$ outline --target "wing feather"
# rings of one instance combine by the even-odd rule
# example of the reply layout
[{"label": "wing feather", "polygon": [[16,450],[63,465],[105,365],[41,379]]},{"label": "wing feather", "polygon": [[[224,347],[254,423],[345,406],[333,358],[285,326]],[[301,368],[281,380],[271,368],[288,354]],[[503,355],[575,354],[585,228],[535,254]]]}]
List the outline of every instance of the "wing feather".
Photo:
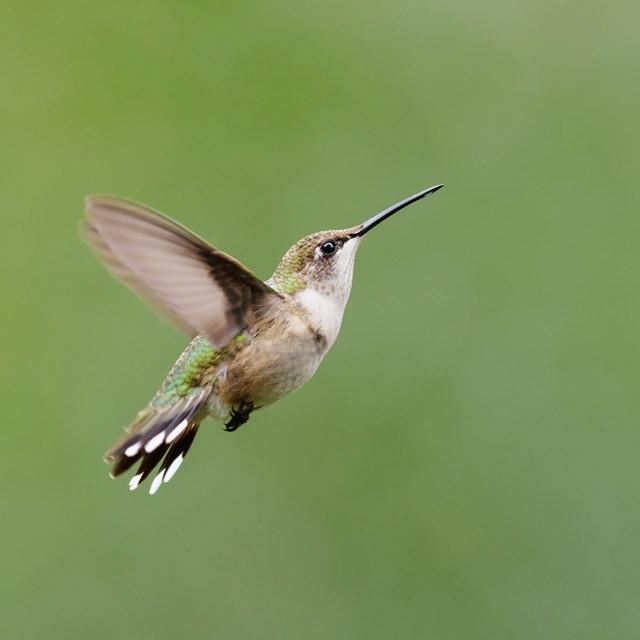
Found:
[{"label": "wing feather", "polygon": [[165,216],[142,205],[116,197],[97,195],[86,199],[86,217],[83,235],[96,254],[113,274],[154,307],[179,329],[193,338],[203,331],[216,348],[221,348],[242,329],[247,315],[256,303],[263,302],[265,297],[279,298],[278,294],[233,258],[215,248],[183,226]]}]

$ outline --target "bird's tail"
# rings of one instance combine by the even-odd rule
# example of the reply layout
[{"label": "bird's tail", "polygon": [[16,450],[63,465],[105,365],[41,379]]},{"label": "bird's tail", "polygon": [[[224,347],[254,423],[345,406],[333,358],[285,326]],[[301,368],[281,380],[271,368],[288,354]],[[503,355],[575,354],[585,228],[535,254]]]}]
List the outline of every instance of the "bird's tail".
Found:
[{"label": "bird's tail", "polygon": [[138,469],[129,482],[130,489],[135,490],[153,471],[160,464],[150,488],[150,493],[154,494],[162,484],[168,482],[175,474],[182,463],[196,435],[199,425],[205,414],[205,404],[210,390],[199,390],[198,392],[182,397],[167,407],[158,408],[152,404],[138,414],[136,420],[128,427],[126,432],[104,456],[106,463],[115,463],[109,475],[115,478],[140,461]]}]

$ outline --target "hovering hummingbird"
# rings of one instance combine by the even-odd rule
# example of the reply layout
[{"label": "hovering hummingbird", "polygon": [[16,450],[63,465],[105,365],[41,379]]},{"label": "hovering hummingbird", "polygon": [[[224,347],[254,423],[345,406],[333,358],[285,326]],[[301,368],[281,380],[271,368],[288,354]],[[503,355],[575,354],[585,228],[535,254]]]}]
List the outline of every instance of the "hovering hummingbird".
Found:
[{"label": "hovering hummingbird", "polygon": [[114,464],[110,474],[114,478],[140,462],[128,485],[133,491],[160,465],[149,490],[153,494],[174,476],[191,446],[201,423],[207,416],[225,423],[225,431],[234,431],[248,421],[253,411],[270,405],[309,380],[336,339],[351,287],[355,254],[365,234],[398,211],[443,187],[442,183],[408,197],[355,227],[316,233],[303,238],[287,251],[272,277],[264,283],[232,257],[218,250],[183,226],[160,213],[134,202],[111,196],[97,195],[87,197],[83,236],[108,269],[192,339],[147,407],[141,411],[103,459]]}]

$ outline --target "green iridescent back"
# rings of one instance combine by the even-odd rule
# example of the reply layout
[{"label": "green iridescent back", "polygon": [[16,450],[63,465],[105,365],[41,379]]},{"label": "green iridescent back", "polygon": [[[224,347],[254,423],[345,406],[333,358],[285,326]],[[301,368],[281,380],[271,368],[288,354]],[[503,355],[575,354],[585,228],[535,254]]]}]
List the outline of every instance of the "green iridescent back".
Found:
[{"label": "green iridescent back", "polygon": [[151,402],[152,406],[159,409],[167,407],[180,398],[197,394],[203,389],[203,383],[210,381],[209,374],[231,350],[236,348],[246,337],[242,334],[238,334],[224,349],[216,350],[204,335],[198,335],[185,350],[172,368],[163,384]]}]

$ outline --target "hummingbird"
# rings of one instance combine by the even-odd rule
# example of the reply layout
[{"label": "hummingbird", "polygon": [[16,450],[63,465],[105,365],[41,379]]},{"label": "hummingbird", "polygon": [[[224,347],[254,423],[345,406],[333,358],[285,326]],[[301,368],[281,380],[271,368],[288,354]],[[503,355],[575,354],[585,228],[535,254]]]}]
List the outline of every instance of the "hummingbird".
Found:
[{"label": "hummingbird", "polygon": [[133,491],[157,469],[149,490],[152,495],[173,477],[190,449],[202,421],[208,417],[223,423],[225,431],[233,432],[248,421],[254,411],[269,406],[309,380],[338,336],[344,311],[351,290],[355,254],[366,234],[395,213],[445,186],[440,183],[404,199],[353,228],[317,232],[298,241],[286,253],[271,278],[264,282],[231,256],[217,249],[182,225],[159,212],[132,201],[108,195],[93,195],[86,198],[86,218],[82,223],[82,235],[108,270],[192,339],[153,398],[104,456],[114,478],[140,463],[128,486]]}]

